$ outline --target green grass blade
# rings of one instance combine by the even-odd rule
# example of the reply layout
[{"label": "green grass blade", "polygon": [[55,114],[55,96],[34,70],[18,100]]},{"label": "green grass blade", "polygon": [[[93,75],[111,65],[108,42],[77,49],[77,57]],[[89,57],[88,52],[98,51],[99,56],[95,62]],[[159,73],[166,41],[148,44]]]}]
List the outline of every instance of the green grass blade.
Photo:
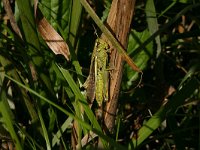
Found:
[{"label": "green grass blade", "polygon": [[161,12],[161,13],[158,17],[158,18],[162,16],[167,12],[170,10],[168,9],[171,9],[177,2],[178,1],[173,1],[166,9]]},{"label": "green grass blade", "polygon": [[[156,13],[154,2],[153,0],[147,0],[146,5],[146,10],[145,8],[147,18],[147,22],[150,34],[152,35],[153,34],[157,31],[159,30],[157,18]],[[157,51],[156,56],[158,59],[159,54],[160,56],[161,50],[161,45],[160,36],[158,35],[155,39],[157,46]]]},{"label": "green grass blade", "polygon": [[71,15],[70,25],[69,34],[69,40],[72,46],[72,47],[76,48],[77,40],[77,34],[79,27],[82,14],[82,6],[79,0],[73,0],[72,10]]},{"label": "green grass blade", "polygon": [[[15,145],[17,150],[22,150],[22,146],[15,130],[13,124],[14,124],[12,112],[11,111],[7,100],[6,93],[5,88],[6,90],[6,84],[4,81],[2,88],[1,86],[0,97],[0,112],[2,115],[2,119],[8,130],[8,131],[10,134]],[[1,81],[1,76],[0,79]]]},{"label": "green grass blade", "polygon": [[[138,32],[134,30],[131,30],[130,33],[129,38],[127,51],[128,55],[132,53],[134,53],[134,55],[133,59],[136,65],[142,70],[146,68],[147,67],[147,63],[149,59],[153,56],[154,50],[153,46],[153,42],[149,43],[142,51],[136,51],[134,50],[147,39],[150,37],[150,34],[148,30],[145,30],[141,32]],[[138,76],[138,73],[134,71],[129,67],[126,66],[128,65],[125,65],[125,70],[127,68],[126,73],[122,76],[127,76],[128,80],[129,79],[126,84],[126,86],[128,86],[132,85],[132,82],[136,80]]]},{"label": "green grass blade", "polygon": [[82,13],[82,6],[79,0],[73,0],[72,3],[72,10],[70,18],[70,20],[69,35],[68,39],[71,44],[72,50],[69,52],[71,52],[72,60],[72,64],[73,64],[78,75],[78,80],[81,86],[83,83],[82,69],[81,67],[78,60],[77,61],[77,57],[75,53],[75,52],[78,48],[78,42],[79,44],[78,37],[78,32],[80,25]]},{"label": "green grass blade", "polygon": [[40,110],[39,106],[35,106],[37,107],[37,110],[38,114],[42,129],[44,137],[46,142],[46,146],[47,150],[51,150],[51,146],[48,134],[44,121]]},{"label": "green grass blade", "polygon": [[71,124],[73,120],[73,118],[69,117],[68,118],[64,123],[63,123],[61,127],[54,136],[52,140],[52,147],[54,147],[56,143],[57,143],[61,140],[58,140],[61,138],[62,134],[63,133],[67,130],[66,129],[71,127]]}]

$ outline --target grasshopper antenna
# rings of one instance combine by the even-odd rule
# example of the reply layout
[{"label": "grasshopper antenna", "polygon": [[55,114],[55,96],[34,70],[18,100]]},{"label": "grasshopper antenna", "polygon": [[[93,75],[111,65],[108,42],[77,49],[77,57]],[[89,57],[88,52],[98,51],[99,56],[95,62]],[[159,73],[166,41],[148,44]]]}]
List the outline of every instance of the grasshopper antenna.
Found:
[{"label": "grasshopper antenna", "polygon": [[97,33],[97,31],[94,25],[92,23],[93,29],[94,27],[94,32],[97,37],[98,39],[99,37]]}]

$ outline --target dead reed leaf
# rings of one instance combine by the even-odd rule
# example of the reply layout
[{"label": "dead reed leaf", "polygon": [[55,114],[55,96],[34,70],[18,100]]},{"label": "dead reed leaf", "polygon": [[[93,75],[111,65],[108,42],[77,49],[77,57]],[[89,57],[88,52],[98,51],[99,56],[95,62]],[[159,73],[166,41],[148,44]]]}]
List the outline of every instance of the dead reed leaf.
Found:
[{"label": "dead reed leaf", "polygon": [[56,55],[59,54],[63,55],[67,60],[68,62],[70,59],[70,53],[69,48],[67,44],[64,40],[51,25],[42,14],[40,10],[36,9],[38,8],[38,0],[34,0],[34,14],[36,19],[38,30],[40,33],[42,37],[45,41],[46,43],[49,47]]},{"label": "dead reed leaf", "polygon": [[46,19],[47,18],[42,17],[42,19],[38,20],[38,30],[40,33],[42,37],[45,41],[46,43],[49,47],[56,55],[59,54],[63,55],[67,60],[68,61],[69,61],[70,55],[69,48],[65,41],[64,40],[56,31],[49,23]]}]

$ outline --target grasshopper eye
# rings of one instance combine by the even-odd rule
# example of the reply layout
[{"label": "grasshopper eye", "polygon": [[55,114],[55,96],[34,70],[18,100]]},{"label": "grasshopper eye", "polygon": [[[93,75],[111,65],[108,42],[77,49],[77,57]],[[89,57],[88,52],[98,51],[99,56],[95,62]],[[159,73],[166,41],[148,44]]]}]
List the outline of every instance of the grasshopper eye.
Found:
[{"label": "grasshopper eye", "polygon": [[102,67],[100,67],[99,70],[102,71]]},{"label": "grasshopper eye", "polygon": [[96,43],[95,43],[96,48],[97,47],[101,44],[97,41]]}]

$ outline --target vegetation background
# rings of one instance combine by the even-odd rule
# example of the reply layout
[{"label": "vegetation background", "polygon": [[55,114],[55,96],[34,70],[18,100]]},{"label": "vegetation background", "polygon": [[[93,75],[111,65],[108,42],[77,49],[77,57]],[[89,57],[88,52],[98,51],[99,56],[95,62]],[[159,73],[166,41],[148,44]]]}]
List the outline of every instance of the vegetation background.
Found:
[{"label": "vegetation background", "polygon": [[[104,133],[102,124],[95,116],[95,111],[88,106],[84,90],[82,86],[88,75],[92,52],[96,38],[95,29],[100,36],[101,32],[83,6],[84,0],[39,0],[38,5],[38,15],[34,14],[34,5],[36,1],[30,0],[1,0],[0,5],[0,127],[0,149],[58,149],[174,149],[200,149],[200,111],[199,107],[200,93],[200,73],[200,17],[199,13],[200,3],[196,0],[158,0],[136,1],[135,10],[130,32],[127,52],[137,65],[143,72],[143,77],[139,87],[135,88],[141,77],[125,63],[123,70],[123,75],[119,97],[119,102],[115,124],[113,132],[109,134]],[[102,21],[106,21],[112,0],[87,1]],[[54,44],[46,40],[49,36],[61,41],[53,41],[57,46],[61,46],[66,52],[57,55],[51,50]],[[47,20],[42,24],[38,24],[37,20],[44,16]],[[70,50],[70,60],[67,60],[68,55]],[[49,26],[48,32],[44,29]]]}]

